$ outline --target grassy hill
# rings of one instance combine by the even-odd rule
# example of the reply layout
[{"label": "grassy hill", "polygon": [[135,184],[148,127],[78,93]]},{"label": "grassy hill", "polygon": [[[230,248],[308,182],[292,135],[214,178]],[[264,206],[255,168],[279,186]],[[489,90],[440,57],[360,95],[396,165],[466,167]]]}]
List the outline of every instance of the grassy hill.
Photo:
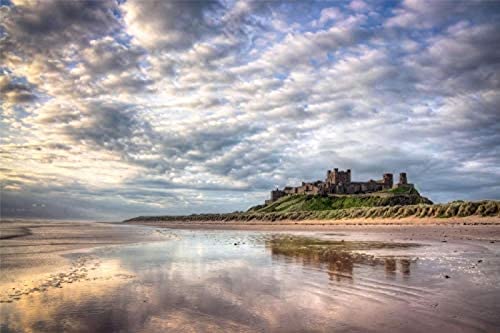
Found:
[{"label": "grassy hill", "polygon": [[407,217],[430,218],[443,218],[477,216],[500,216],[500,201],[493,201],[489,200],[474,202],[456,201],[443,204],[434,204],[428,199],[422,196],[412,187],[401,187],[369,194],[349,195],[293,195],[284,197],[268,205],[257,205],[244,212],[238,212],[223,214],[197,214],[178,216],[142,216],[131,219],[125,222],[155,222],[160,221],[185,222],[208,221],[218,222],[237,221],[325,220],[353,219],[358,218],[366,219],[381,218],[402,218]]},{"label": "grassy hill", "polygon": [[[223,214],[197,214],[178,216],[140,216],[124,222],[187,222],[208,221],[217,222],[240,221],[275,221],[290,220],[294,221],[307,220],[334,220],[359,218],[363,219],[384,218],[396,219],[408,217],[425,218],[443,218],[477,216],[490,217],[500,216],[500,201],[493,201],[489,200],[473,202],[458,201],[442,204],[428,204],[424,203],[407,205],[379,206],[363,206],[348,208],[317,210],[290,210],[302,207],[300,201],[307,201],[304,195],[301,199],[293,197],[283,198],[267,208],[273,207],[283,209],[290,209],[286,211],[276,211],[266,212],[263,206],[257,206],[246,212],[239,212]],[[312,203],[322,199],[312,197]],[[367,199],[366,203],[371,201]],[[339,204],[337,200],[335,204]]]},{"label": "grassy hill", "polygon": [[411,193],[397,194],[389,192],[381,192],[377,195],[348,195],[330,196],[308,195],[296,195],[284,197],[268,205],[261,205],[252,207],[247,211],[254,213],[288,212],[311,211],[318,211],[344,209],[363,207],[374,207],[404,205],[433,204],[430,200],[421,196],[416,191]]}]

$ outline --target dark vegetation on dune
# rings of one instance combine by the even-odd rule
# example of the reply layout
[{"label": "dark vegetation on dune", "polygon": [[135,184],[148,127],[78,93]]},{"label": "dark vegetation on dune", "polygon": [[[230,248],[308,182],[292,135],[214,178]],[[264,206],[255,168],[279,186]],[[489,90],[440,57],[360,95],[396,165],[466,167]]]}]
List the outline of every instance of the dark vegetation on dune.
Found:
[{"label": "dark vegetation on dune", "polygon": [[495,216],[500,216],[500,201],[487,200],[474,202],[458,201],[442,204],[434,204],[415,190],[398,193],[396,189],[383,192],[379,192],[375,195],[345,195],[341,196],[297,195],[284,197],[268,205],[260,205],[252,207],[247,211],[222,214],[197,214],[178,216],[141,216],[125,221],[130,222],[141,221],[145,222],[164,221],[188,222],[205,221],[222,222],[233,221],[269,221],[292,220],[329,220],[363,218],[404,218],[408,217],[427,218],[442,218],[476,216],[490,217]]}]

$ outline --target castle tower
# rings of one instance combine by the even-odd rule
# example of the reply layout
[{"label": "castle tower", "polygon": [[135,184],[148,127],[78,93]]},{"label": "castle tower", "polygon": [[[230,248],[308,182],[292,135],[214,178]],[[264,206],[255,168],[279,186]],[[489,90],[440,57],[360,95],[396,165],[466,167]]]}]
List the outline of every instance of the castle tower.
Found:
[{"label": "castle tower", "polygon": [[384,188],[389,189],[393,187],[393,174],[391,173],[384,173],[383,176]]},{"label": "castle tower", "polygon": [[277,200],[285,195],[285,192],[280,190],[279,190],[278,186],[276,189],[271,191],[270,200],[268,201],[273,202]]},{"label": "castle tower", "polygon": [[334,168],[333,175],[333,183],[337,184],[338,183],[339,175],[338,168]]},{"label": "castle tower", "polygon": [[403,173],[400,173],[399,178],[399,183],[400,185],[404,185],[408,184],[407,180],[407,176],[405,172],[401,172]]},{"label": "castle tower", "polygon": [[351,183],[351,171],[352,170],[348,169],[345,171],[339,171],[336,167],[331,174],[332,183],[337,185],[337,184],[341,183],[345,185]]}]

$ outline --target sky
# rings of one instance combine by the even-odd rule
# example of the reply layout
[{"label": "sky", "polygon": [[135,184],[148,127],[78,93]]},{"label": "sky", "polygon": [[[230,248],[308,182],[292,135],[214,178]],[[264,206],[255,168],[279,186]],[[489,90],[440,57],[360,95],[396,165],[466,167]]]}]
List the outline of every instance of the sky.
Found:
[{"label": "sky", "polygon": [[352,169],[353,180],[380,179],[383,172],[407,172],[409,182],[415,183],[420,192],[434,201],[500,199],[500,1],[330,1],[314,2],[292,1],[68,1],[0,0],[0,169],[2,218],[15,217],[116,220],[141,215],[230,212],[249,208],[267,198],[271,189],[325,178],[327,168]]}]

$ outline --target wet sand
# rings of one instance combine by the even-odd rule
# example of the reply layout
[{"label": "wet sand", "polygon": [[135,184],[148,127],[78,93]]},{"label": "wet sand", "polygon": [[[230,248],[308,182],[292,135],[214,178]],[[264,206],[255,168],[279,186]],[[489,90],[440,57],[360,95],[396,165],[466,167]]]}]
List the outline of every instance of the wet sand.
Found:
[{"label": "wet sand", "polygon": [[340,226],[361,226],[365,227],[378,226],[434,226],[481,225],[500,226],[500,217],[470,217],[434,218],[416,218],[418,217],[390,219],[392,218],[365,218],[349,219],[327,220],[287,220],[265,221],[256,220],[248,221],[241,221],[237,220],[229,221],[212,221],[208,220],[192,221],[135,221],[125,222],[125,224],[135,224],[155,226],[162,226],[172,228],[208,228],[217,229],[264,230],[270,230],[278,228],[285,228],[290,230],[303,228],[305,230],[335,229]]},{"label": "wet sand", "polygon": [[213,331],[236,332],[467,332],[494,332],[500,325],[500,226],[491,224],[401,225],[272,225],[174,225],[175,229],[136,225],[62,222],[0,222],[0,332],[192,332]]},{"label": "wet sand", "polygon": [[0,226],[0,301],[12,299],[12,297],[1,298],[5,293],[5,289],[12,289],[22,279],[33,281],[43,279],[51,272],[56,271],[65,275],[70,272],[77,263],[64,256],[75,252],[85,253],[97,247],[163,240],[165,239],[161,231],[143,227],[86,222],[32,221],[1,221]]},{"label": "wet sand", "polygon": [[233,221],[225,222],[202,221],[196,222],[165,222],[161,221],[153,222],[129,222],[126,224],[145,225],[153,227],[173,229],[229,230],[284,231],[304,231],[361,233],[379,240],[429,240],[440,241],[448,239],[459,240],[476,240],[497,242],[500,238],[500,218],[475,218],[468,217],[464,218],[453,218],[441,219],[431,218],[377,219],[316,220],[286,221],[264,222],[266,221],[246,222]]}]

